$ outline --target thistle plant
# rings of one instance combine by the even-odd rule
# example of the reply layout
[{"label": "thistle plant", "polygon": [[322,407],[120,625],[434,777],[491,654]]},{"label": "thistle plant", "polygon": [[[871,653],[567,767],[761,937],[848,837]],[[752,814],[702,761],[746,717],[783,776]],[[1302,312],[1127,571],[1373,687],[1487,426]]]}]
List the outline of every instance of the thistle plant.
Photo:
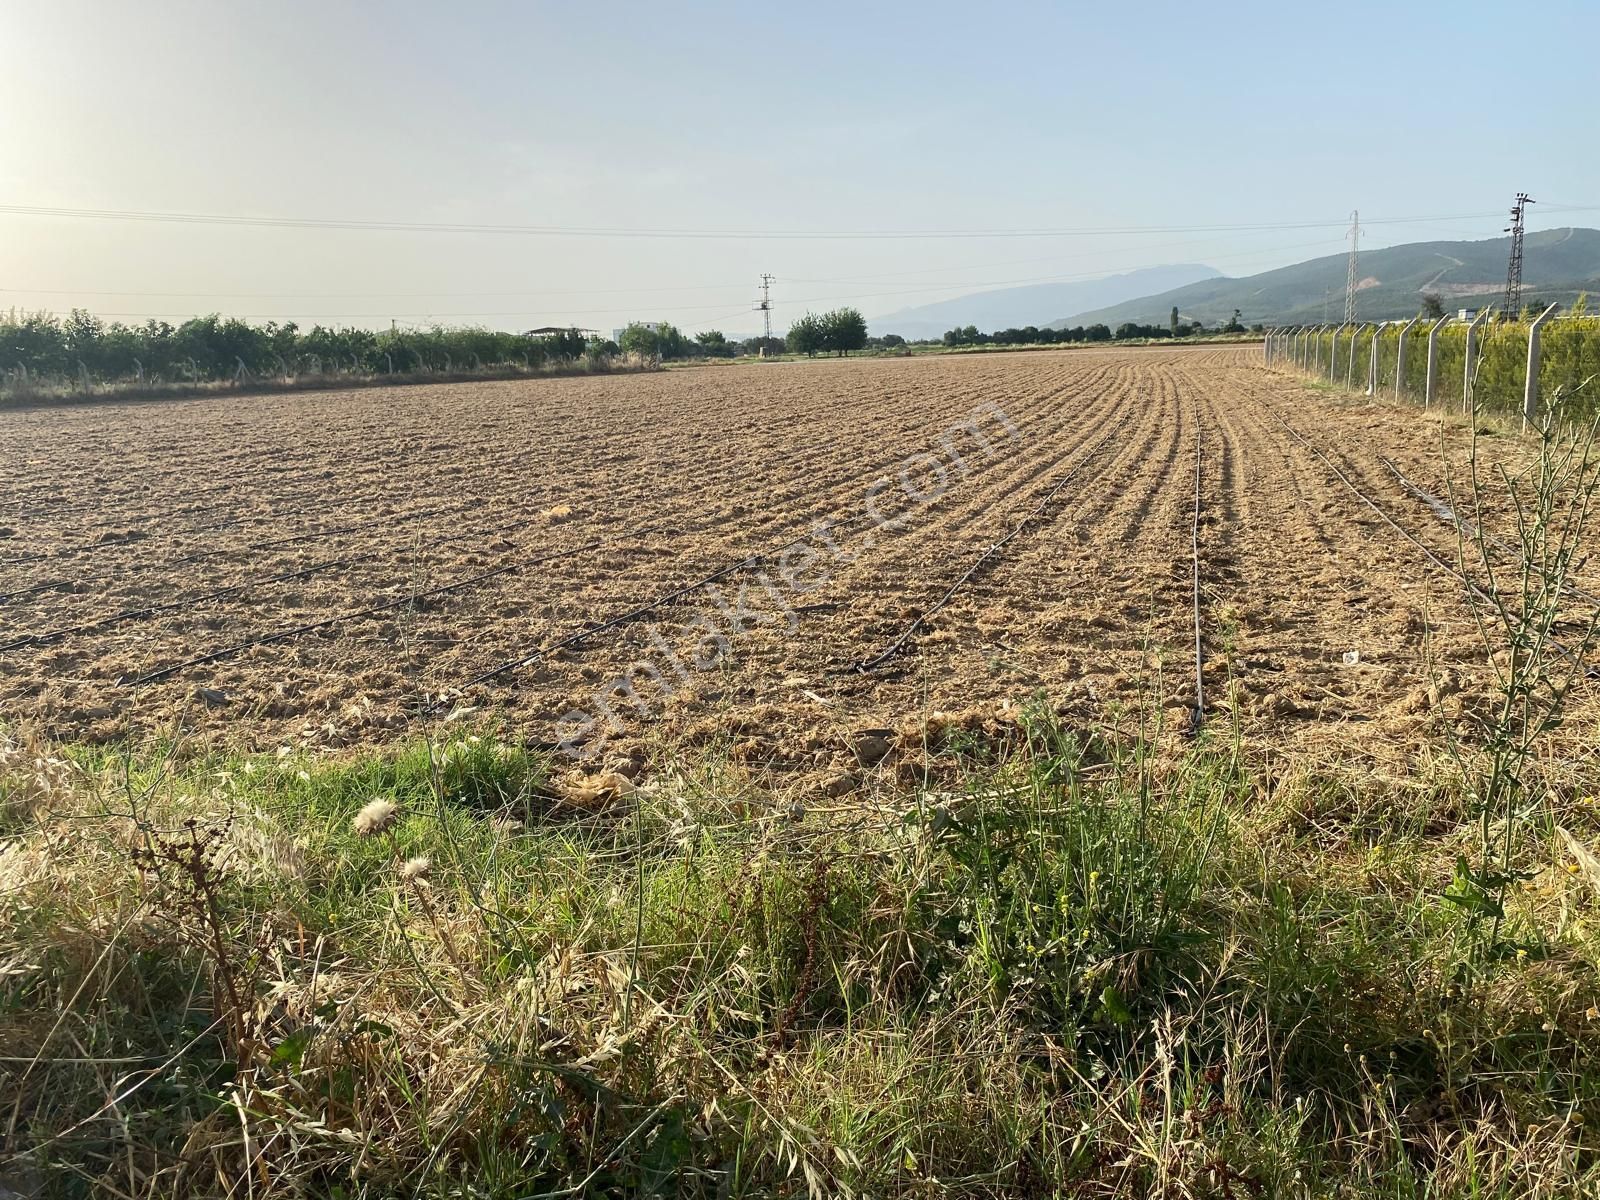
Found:
[{"label": "thistle plant", "polygon": [[[1600,482],[1595,442],[1600,420],[1579,428],[1564,427],[1559,393],[1538,426],[1538,451],[1528,466],[1514,473],[1501,464],[1487,471],[1480,456],[1476,431],[1472,434],[1469,481],[1472,522],[1457,522],[1459,560],[1473,615],[1493,673],[1494,701],[1483,727],[1484,768],[1469,799],[1477,839],[1474,856],[1461,855],[1445,899],[1467,912],[1478,958],[1495,958],[1509,947],[1504,935],[1508,889],[1529,874],[1521,865],[1521,849],[1545,798],[1533,784],[1531,765],[1540,742],[1559,724],[1572,689],[1591,673],[1587,664],[1600,630],[1600,609],[1580,598],[1572,574],[1581,566]],[[1491,479],[1511,506],[1510,538],[1497,538],[1488,532],[1485,510]]]}]

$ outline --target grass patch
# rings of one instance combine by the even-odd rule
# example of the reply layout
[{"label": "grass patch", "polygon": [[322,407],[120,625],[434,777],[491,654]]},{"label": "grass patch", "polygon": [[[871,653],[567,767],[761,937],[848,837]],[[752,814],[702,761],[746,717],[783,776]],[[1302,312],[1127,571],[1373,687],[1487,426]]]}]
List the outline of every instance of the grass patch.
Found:
[{"label": "grass patch", "polygon": [[[0,1184],[26,1195],[300,1196],[777,1195],[1567,1196],[1600,1188],[1600,1007],[1591,885],[1542,840],[1507,911],[1520,953],[1475,962],[1467,915],[1442,899],[1466,817],[1429,817],[1460,780],[1355,778],[1347,769],[1252,763],[1207,738],[1178,753],[1033,724],[1014,752],[943,791],[872,791],[847,808],[807,811],[715,759],[667,768],[601,806],[563,802],[538,757],[488,737],[341,759],[62,755],[7,742],[0,760],[0,1112],[7,1148]],[[1600,821],[1567,794],[1561,825],[1593,843]]]}]

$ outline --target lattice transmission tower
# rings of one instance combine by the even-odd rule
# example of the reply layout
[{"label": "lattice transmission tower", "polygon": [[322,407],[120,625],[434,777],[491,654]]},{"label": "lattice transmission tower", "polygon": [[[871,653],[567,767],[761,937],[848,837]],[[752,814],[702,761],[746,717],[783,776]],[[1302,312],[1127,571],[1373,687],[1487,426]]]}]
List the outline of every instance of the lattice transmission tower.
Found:
[{"label": "lattice transmission tower", "polygon": [[771,320],[772,304],[770,296],[771,285],[776,281],[774,276],[764,272],[761,276],[761,297],[756,306],[758,310],[762,312],[764,321],[764,339],[770,341],[772,336],[771,329]]},{"label": "lattice transmission tower", "polygon": [[1518,192],[1511,213],[1511,224],[1504,230],[1512,235],[1502,315],[1507,319],[1515,319],[1520,311],[1521,301],[1524,240],[1525,206],[1536,202],[1525,193]]},{"label": "lattice transmission tower", "polygon": [[1344,319],[1345,323],[1354,323],[1357,315],[1357,306],[1356,302],[1359,273],[1358,267],[1360,230],[1358,210],[1353,210],[1351,226],[1347,233],[1351,243],[1348,258]]}]

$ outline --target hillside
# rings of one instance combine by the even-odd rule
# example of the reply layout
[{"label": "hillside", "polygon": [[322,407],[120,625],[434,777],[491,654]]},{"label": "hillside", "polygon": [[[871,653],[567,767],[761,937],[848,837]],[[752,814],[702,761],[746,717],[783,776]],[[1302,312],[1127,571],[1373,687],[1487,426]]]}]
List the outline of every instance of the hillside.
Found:
[{"label": "hillside", "polygon": [[1195,263],[1147,268],[1095,280],[1039,284],[982,292],[908,308],[869,320],[873,334],[898,334],[909,339],[939,338],[946,330],[971,324],[985,330],[1043,324],[1058,312],[1117,304],[1159,291],[1220,277],[1216,269]]},{"label": "hillside", "polygon": [[[1113,327],[1123,322],[1165,323],[1174,304],[1184,319],[1197,319],[1209,325],[1226,321],[1237,308],[1246,323],[1288,324],[1315,323],[1342,314],[1348,260],[1343,254],[1323,257],[1242,278],[1214,278],[1106,306],[1073,311],[1071,315],[1051,322],[1053,328],[1102,322]],[[1447,309],[1497,303],[1503,292],[1510,238],[1475,241],[1440,241],[1409,244],[1362,252],[1358,315],[1366,319],[1396,319],[1416,314],[1424,292],[1438,293]],[[1582,290],[1600,291],[1600,229],[1567,228],[1527,234],[1525,242],[1524,299],[1568,302]]]}]

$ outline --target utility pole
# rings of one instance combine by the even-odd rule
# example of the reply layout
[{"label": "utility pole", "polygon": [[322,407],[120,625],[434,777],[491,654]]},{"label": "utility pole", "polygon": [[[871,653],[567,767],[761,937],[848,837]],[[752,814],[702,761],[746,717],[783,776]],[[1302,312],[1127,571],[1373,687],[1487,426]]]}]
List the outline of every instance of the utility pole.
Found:
[{"label": "utility pole", "polygon": [[1344,319],[1346,323],[1353,323],[1356,319],[1356,299],[1358,276],[1359,240],[1360,236],[1359,211],[1352,211],[1352,224],[1347,234],[1351,242],[1348,260]]},{"label": "utility pole", "polygon": [[764,321],[764,340],[771,341],[771,317],[772,305],[770,297],[770,288],[776,277],[768,273],[762,273],[761,278],[761,298],[757,304],[758,310],[762,312]]},{"label": "utility pole", "polygon": [[1525,193],[1518,192],[1511,213],[1511,224],[1505,231],[1511,234],[1511,242],[1507,277],[1502,314],[1505,319],[1516,319],[1521,307],[1525,206],[1536,202]]}]

